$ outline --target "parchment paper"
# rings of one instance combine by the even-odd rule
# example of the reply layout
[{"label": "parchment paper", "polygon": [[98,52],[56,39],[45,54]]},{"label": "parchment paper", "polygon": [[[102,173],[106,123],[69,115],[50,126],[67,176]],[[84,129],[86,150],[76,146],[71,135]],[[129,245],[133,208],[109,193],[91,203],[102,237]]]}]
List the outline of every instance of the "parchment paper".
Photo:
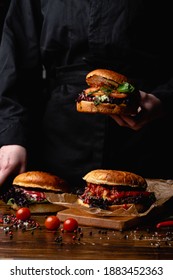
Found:
[{"label": "parchment paper", "polygon": [[151,179],[146,179],[148,185],[147,190],[151,192],[154,192],[156,197],[156,202],[152,204],[148,210],[142,213],[139,213],[134,205],[127,209],[124,209],[120,208],[113,211],[104,210],[99,208],[88,208],[78,204],[77,199],[78,201],[78,196],[73,194],[66,193],[60,194],[45,193],[48,201],[55,204],[60,204],[67,208],[76,208],[83,212],[86,212],[94,215],[103,216],[144,216],[148,214],[153,208],[163,206],[163,204],[173,197],[173,180]]}]

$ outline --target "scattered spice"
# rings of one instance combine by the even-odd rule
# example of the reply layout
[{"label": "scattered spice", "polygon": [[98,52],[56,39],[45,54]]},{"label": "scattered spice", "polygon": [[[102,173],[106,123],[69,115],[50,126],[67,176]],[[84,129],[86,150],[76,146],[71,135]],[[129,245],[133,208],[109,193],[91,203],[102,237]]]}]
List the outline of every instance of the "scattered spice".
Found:
[{"label": "scattered spice", "polygon": [[[67,232],[61,227],[57,232],[53,231],[54,240],[59,246],[66,243],[70,244],[70,241],[73,245],[75,243],[81,245],[81,246],[87,244],[87,242],[95,246],[98,242],[102,242],[103,245],[109,245],[109,242],[115,246],[119,244],[119,241],[123,240],[123,242],[130,242],[133,240],[136,242],[145,242],[149,246],[157,248],[159,250],[160,247],[173,247],[173,231],[170,226],[169,228],[159,226],[156,231],[156,227],[150,228],[140,229],[136,228],[130,231],[118,231],[106,229],[99,229],[83,228],[79,227],[72,232]],[[24,235],[26,231],[30,231],[32,235],[34,234],[36,229],[42,229],[39,223],[31,218],[25,221],[17,219],[15,215],[4,215],[0,214],[0,229],[8,238],[13,239],[16,232],[20,230]],[[92,244],[88,235],[91,236]],[[85,238],[81,241],[81,240],[85,234]],[[57,234],[57,236],[54,235]]]},{"label": "scattered spice", "polygon": [[33,235],[33,233],[35,229],[40,228],[40,227],[39,223],[31,219],[30,219],[23,221],[17,218],[14,214],[11,215],[7,214],[3,214],[5,215],[1,215],[0,220],[0,224],[2,225],[2,229],[3,229],[5,234],[9,236],[11,240],[13,238],[14,230],[17,231],[18,229],[22,231],[23,232],[27,231],[31,231]]}]

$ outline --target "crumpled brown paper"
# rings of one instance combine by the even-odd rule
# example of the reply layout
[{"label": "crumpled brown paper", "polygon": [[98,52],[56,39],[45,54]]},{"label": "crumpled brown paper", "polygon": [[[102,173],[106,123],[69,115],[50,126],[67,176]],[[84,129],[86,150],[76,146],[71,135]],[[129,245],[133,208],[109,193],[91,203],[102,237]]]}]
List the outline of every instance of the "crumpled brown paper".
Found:
[{"label": "crumpled brown paper", "polygon": [[151,192],[154,192],[156,197],[156,202],[153,203],[148,210],[142,213],[140,213],[139,214],[134,204],[128,209],[121,208],[117,209],[114,211],[105,210],[98,208],[88,208],[81,205],[79,205],[77,201],[78,197],[77,195],[67,193],[59,194],[46,193],[46,197],[49,202],[56,204],[60,204],[67,208],[74,208],[80,210],[81,213],[87,213],[100,216],[145,216],[152,211],[153,208],[159,207],[161,206],[172,197],[173,197],[173,180],[151,179],[146,179],[148,185],[147,190]]}]

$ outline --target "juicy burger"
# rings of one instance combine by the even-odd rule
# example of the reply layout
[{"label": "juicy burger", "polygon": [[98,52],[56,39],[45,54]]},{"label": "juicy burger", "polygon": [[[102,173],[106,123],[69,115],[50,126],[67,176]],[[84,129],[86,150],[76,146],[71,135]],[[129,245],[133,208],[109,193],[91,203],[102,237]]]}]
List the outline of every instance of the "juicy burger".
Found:
[{"label": "juicy burger", "polygon": [[111,70],[103,69],[97,69],[88,73],[86,77],[86,82],[89,87],[82,92],[78,97],[76,101],[76,108],[78,112],[94,113],[109,114],[136,114],[139,106],[139,92],[135,88],[130,82],[127,77]]},{"label": "juicy burger", "polygon": [[59,211],[65,208],[62,206],[50,203],[47,199],[46,196],[47,193],[63,193],[68,192],[69,188],[68,184],[64,180],[59,177],[49,173],[40,171],[30,171],[28,172],[22,173],[16,176],[13,181],[11,186],[0,195],[1,199],[8,204],[14,209],[16,210],[21,207],[29,207],[31,213],[51,213]]},{"label": "juicy burger", "polygon": [[122,208],[127,209],[134,204],[138,212],[143,212],[150,207],[152,203],[156,200],[154,193],[147,191],[147,184],[146,180],[142,177],[136,174],[129,172],[125,171],[109,170],[98,169],[90,172],[86,174],[83,178],[86,182],[86,186],[83,195],[79,196],[78,203],[84,206],[91,207],[96,207],[109,210],[115,210],[122,207]]}]

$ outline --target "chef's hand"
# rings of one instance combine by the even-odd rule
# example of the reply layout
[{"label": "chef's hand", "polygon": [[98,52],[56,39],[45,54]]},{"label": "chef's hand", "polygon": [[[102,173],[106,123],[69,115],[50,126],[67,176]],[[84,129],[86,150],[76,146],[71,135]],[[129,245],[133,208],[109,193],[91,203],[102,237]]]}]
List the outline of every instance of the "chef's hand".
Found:
[{"label": "chef's hand", "polygon": [[140,103],[137,114],[132,116],[118,115],[114,114],[110,116],[119,124],[119,125],[124,127],[128,127],[134,130],[139,130],[147,124],[155,119],[162,117],[164,113],[161,101],[158,98],[151,94],[146,93],[142,91],[140,91]]},{"label": "chef's hand", "polygon": [[2,146],[0,149],[0,187],[5,182],[7,178],[13,174],[18,174],[23,172],[26,170],[27,154],[26,150],[24,147],[17,145],[5,145],[7,146]]}]

